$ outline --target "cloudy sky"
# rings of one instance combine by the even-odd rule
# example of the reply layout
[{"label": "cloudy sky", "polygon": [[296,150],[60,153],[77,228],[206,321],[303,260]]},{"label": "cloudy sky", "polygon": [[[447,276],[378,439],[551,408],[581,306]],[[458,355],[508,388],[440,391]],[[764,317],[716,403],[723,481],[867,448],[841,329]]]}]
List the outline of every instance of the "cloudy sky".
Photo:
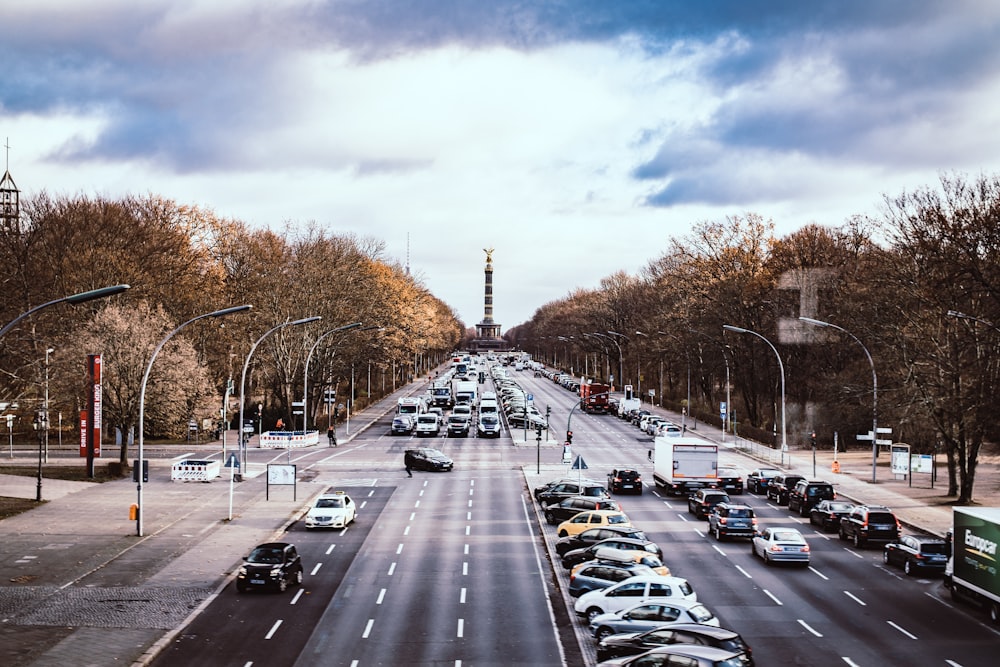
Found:
[{"label": "cloudy sky", "polygon": [[495,318],[505,329],[530,319],[536,308],[620,270],[634,275],[694,223],[752,211],[774,220],[781,235],[812,222],[837,226],[852,214],[876,214],[882,195],[936,184],[940,173],[1000,172],[1000,3],[989,0],[759,0],[87,0],[0,0],[0,137],[9,143],[9,169],[24,197],[37,193],[119,196],[153,193],[279,231],[315,221],[334,233],[352,233],[382,240],[389,258],[405,263],[470,326],[482,319],[483,248],[495,247]]}]

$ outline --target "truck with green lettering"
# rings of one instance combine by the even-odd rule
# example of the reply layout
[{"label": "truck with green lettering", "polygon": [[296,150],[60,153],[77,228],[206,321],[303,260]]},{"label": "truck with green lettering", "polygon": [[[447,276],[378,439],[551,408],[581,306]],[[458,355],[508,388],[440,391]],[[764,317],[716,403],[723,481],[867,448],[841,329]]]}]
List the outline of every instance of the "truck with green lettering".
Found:
[{"label": "truck with green lettering", "polygon": [[998,569],[998,546],[1000,542],[1000,508],[981,508],[955,507],[953,511],[952,558],[945,573],[945,583],[950,588],[953,599],[969,599],[984,605],[993,623],[1000,623],[1000,573]]}]

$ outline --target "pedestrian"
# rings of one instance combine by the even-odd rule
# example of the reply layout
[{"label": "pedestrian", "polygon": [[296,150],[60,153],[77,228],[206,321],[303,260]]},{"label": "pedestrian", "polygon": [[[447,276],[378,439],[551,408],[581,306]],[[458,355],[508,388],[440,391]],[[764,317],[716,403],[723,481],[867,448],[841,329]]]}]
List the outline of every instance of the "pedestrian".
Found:
[{"label": "pedestrian", "polygon": [[336,434],[334,429],[332,425],[328,428],[327,437],[328,435],[329,446],[333,447],[337,446]]},{"label": "pedestrian", "polygon": [[405,469],[407,473],[408,477],[412,478],[412,471],[410,461],[408,458],[405,458]]}]

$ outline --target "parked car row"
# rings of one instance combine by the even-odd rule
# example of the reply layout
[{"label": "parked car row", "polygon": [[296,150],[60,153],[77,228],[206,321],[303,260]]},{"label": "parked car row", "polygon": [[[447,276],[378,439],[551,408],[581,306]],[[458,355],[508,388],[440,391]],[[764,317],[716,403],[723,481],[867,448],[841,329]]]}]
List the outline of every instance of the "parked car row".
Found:
[{"label": "parked car row", "polygon": [[753,665],[752,651],[739,634],[720,627],[718,619],[701,603],[689,581],[674,574],[663,561],[662,547],[648,539],[642,530],[633,525],[621,505],[611,497],[611,492],[641,492],[642,481],[638,471],[630,468],[616,468],[609,472],[606,482],[580,478],[557,479],[534,489],[533,494],[547,523],[556,526],[555,550],[569,574],[568,592],[574,599],[575,612],[588,626],[597,643],[597,657],[603,665],[642,665],[681,664],[700,665],[700,656],[713,661],[706,663],[732,667]]}]

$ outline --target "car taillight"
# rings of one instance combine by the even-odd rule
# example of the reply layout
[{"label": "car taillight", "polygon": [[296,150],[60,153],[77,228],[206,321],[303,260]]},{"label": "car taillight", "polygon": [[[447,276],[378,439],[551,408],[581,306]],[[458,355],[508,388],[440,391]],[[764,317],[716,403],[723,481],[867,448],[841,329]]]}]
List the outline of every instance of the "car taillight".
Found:
[{"label": "car taillight", "polygon": [[752,518],[751,520],[751,524],[752,526],[756,526],[757,524],[758,523],[756,518]]},{"label": "car taillight", "polygon": [[720,517],[719,520],[719,524],[725,525],[727,522],[727,518],[723,517]]}]

